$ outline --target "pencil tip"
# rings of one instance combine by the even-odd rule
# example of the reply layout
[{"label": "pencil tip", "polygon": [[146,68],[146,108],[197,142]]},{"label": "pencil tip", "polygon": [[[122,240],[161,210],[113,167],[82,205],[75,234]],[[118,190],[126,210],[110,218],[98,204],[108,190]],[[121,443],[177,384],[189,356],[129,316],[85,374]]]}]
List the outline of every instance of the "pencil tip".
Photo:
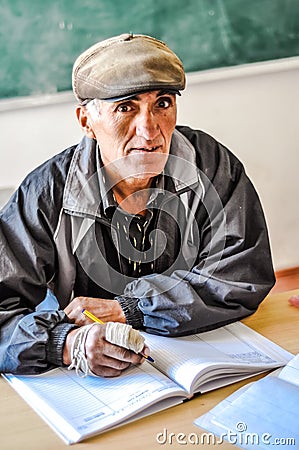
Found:
[{"label": "pencil tip", "polygon": [[150,362],[154,362],[154,360],[151,356],[147,355],[145,356],[147,360],[148,359]]}]

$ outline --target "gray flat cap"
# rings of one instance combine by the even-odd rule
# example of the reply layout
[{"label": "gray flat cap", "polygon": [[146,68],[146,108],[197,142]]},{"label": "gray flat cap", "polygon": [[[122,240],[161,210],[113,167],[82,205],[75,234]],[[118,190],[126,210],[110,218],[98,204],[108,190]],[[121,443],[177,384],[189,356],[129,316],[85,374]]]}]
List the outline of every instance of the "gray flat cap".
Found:
[{"label": "gray flat cap", "polygon": [[72,77],[73,91],[79,102],[89,99],[97,98],[110,101],[128,97],[137,93],[160,89],[168,89],[179,92],[185,88],[185,72],[181,61],[176,55],[165,43],[150,36],[142,35],[123,34],[100,42],[94,45],[81,54],[74,63]]}]

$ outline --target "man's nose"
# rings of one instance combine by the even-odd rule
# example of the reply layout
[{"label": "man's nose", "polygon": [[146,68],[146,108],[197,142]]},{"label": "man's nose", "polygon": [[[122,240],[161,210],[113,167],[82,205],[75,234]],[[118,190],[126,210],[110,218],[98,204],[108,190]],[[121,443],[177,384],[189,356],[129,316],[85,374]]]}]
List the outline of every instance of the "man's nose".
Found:
[{"label": "man's nose", "polygon": [[139,113],[137,118],[136,119],[136,135],[150,141],[152,141],[158,136],[159,132],[159,125],[157,119],[152,111],[144,111]]}]

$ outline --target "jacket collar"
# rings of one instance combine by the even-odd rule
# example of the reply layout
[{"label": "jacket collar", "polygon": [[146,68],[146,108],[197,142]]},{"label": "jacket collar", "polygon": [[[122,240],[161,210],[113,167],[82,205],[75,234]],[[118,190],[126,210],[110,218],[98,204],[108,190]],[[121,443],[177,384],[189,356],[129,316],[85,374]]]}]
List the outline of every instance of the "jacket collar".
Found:
[{"label": "jacket collar", "polygon": [[[101,199],[101,191],[98,174],[99,158],[97,157],[98,149],[96,140],[84,137],[75,149],[66,181],[63,200],[63,208],[71,213],[78,214],[84,216],[99,217],[103,217],[103,209]],[[200,181],[195,158],[195,149],[187,138],[177,130],[175,130],[172,137],[170,152],[170,157],[165,167],[165,174],[172,178],[175,191],[178,194],[189,189]]]}]

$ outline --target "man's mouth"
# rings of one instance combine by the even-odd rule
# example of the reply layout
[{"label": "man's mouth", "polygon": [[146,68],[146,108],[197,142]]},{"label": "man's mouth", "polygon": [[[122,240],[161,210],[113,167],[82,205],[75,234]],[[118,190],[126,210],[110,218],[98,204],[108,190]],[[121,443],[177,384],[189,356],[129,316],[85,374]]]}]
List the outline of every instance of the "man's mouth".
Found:
[{"label": "man's mouth", "polygon": [[159,149],[160,148],[161,148],[160,144],[159,146],[147,147],[134,147],[130,149],[130,152],[153,152]]}]

